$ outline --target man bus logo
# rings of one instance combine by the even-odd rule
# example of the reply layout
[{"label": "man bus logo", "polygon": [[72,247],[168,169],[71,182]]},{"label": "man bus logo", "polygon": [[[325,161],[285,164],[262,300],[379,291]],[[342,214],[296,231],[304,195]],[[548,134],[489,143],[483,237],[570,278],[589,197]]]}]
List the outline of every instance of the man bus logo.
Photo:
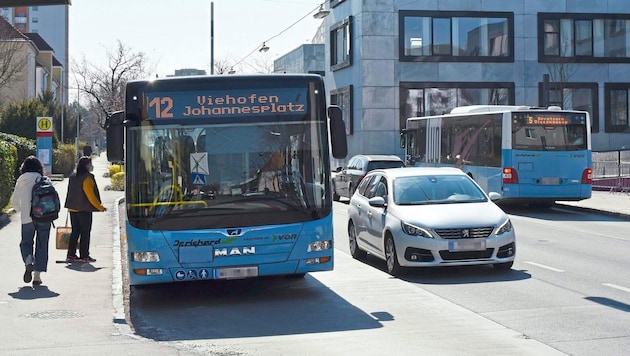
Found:
[{"label": "man bus logo", "polygon": [[255,246],[251,246],[253,247],[245,247],[241,248],[235,247],[229,249],[227,248],[219,249],[215,249],[214,252],[214,256],[216,257],[237,256],[248,255],[252,255],[256,253],[256,249]]}]

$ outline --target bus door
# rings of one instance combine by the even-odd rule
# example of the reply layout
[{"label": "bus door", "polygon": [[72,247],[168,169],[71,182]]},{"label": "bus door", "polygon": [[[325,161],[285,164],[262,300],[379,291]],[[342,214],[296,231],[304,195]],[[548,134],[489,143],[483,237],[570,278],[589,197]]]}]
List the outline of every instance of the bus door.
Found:
[{"label": "bus door", "polygon": [[427,130],[426,153],[426,162],[434,166],[440,163],[441,151],[441,140],[442,118],[433,118],[428,120]]}]

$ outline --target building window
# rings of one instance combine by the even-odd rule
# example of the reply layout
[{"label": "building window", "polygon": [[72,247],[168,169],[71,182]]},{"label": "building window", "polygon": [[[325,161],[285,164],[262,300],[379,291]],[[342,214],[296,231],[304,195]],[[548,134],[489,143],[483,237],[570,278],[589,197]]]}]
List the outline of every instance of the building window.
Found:
[{"label": "building window", "polygon": [[346,129],[346,135],[353,135],[353,114],[352,102],[353,90],[352,85],[334,90],[331,90],[331,94],[330,101],[331,105],[336,105],[340,107],[342,112],[342,117],[344,121]]},{"label": "building window", "polygon": [[34,17],[31,19],[32,23],[38,23],[38,18],[36,17]]},{"label": "building window", "polygon": [[470,105],[514,105],[515,97],[514,83],[473,83],[469,82],[453,83],[400,82],[400,127],[404,128],[406,124],[406,119],[410,117],[416,117],[438,115],[449,113],[454,107]]},{"label": "building window", "polygon": [[330,33],[330,41],[331,45],[330,56],[330,60],[331,70],[333,71],[350,66],[352,63],[352,17],[350,16],[343,21],[332,26],[332,29]]},{"label": "building window", "polygon": [[399,11],[399,44],[401,61],[447,61],[459,62],[463,61],[478,62],[513,62],[514,32],[513,14],[504,12],[498,13],[413,11]]},{"label": "building window", "polygon": [[630,83],[607,83],[604,85],[605,105],[605,117],[607,118],[605,124],[605,132],[630,132],[630,119],[629,115],[630,91]]},{"label": "building window", "polygon": [[591,120],[591,132],[595,133],[599,132],[599,120],[598,115],[599,111],[598,98],[598,83],[579,83],[553,82],[549,83],[548,93],[545,93],[544,87],[544,83],[539,82],[539,105],[544,106],[546,101],[548,106],[558,106],[567,110],[579,110],[589,112]]},{"label": "building window", "polygon": [[539,39],[539,62],[583,62],[587,63],[620,62],[630,62],[630,14],[577,14],[555,13],[539,13],[538,18],[539,33],[544,34]]}]

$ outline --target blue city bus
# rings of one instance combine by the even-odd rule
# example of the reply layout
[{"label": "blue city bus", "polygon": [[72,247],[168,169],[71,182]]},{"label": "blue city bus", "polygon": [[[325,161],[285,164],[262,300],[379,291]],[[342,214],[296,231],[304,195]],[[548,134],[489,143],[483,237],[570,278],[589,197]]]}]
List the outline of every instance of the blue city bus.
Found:
[{"label": "blue city bus", "polygon": [[126,87],[124,111],[113,113],[107,120],[107,155],[110,162],[125,162],[126,241],[130,285],[136,285],[217,279],[235,279],[274,275],[304,276],[308,272],[333,270],[333,240],[330,156],[343,159],[347,152],[345,130],[339,106],[326,107],[326,96],[321,75],[256,75],[179,77],[129,82]]},{"label": "blue city bus", "polygon": [[493,191],[501,194],[503,203],[523,203],[548,206],[557,200],[576,201],[590,198],[592,190],[592,173],[590,119],[587,111],[562,110],[558,107],[541,108],[522,106],[475,105],[454,108],[449,114],[433,116],[408,118],[401,142],[405,146],[407,166],[455,166],[466,172],[487,192]]}]

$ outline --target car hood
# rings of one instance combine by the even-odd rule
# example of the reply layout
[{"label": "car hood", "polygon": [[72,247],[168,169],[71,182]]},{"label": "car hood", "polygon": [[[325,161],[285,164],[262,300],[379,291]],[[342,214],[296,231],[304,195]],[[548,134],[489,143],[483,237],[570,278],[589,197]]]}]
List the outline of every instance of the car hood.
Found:
[{"label": "car hood", "polygon": [[491,202],[483,202],[481,203],[434,204],[422,205],[410,205],[396,206],[394,210],[388,212],[394,214],[401,220],[410,223],[417,224],[421,226],[435,228],[495,226],[503,222],[507,219],[507,215],[498,206]]}]

